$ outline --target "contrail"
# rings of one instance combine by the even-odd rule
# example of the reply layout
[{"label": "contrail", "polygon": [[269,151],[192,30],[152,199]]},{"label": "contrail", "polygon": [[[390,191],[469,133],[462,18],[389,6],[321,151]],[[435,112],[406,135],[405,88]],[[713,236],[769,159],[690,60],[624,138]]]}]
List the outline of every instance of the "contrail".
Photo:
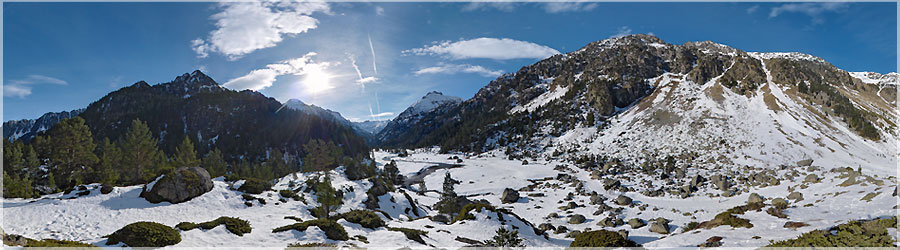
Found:
[{"label": "contrail", "polygon": [[[364,78],[361,72],[356,64],[354,57],[350,54],[348,52],[348,57],[351,62],[351,64],[355,70],[360,80],[363,80]],[[374,118],[375,116],[372,109],[371,101],[367,99],[367,102],[370,113],[370,117]],[[365,83],[361,82],[359,82],[360,85],[362,89],[361,89],[364,95],[365,93]]]},{"label": "contrail", "polygon": [[368,36],[368,39],[372,56],[373,69],[376,75],[378,74],[377,71],[375,52],[374,48],[370,34],[366,36]]},{"label": "contrail", "polygon": [[[348,53],[348,57],[351,62],[351,64],[355,70],[359,78],[359,80],[363,80],[364,79],[360,70],[357,65],[353,56],[349,54]],[[365,88],[365,84],[361,82],[360,83],[361,87],[362,85],[363,91]]]}]

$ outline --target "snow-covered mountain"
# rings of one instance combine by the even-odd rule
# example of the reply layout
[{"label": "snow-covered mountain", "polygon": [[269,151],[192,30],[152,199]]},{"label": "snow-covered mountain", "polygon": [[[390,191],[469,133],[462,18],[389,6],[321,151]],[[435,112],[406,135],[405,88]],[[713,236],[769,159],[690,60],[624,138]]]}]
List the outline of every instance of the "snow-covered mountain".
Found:
[{"label": "snow-covered mountain", "polygon": [[298,99],[291,99],[284,103],[284,107],[303,112],[304,113],[330,119],[343,125],[350,127],[354,127],[350,121],[345,118],[338,112],[327,109],[314,105],[305,103]]},{"label": "snow-covered mountain", "polygon": [[357,122],[353,122],[353,123],[356,127],[373,135],[375,135],[379,133],[390,121],[391,120],[365,120],[367,121]]},{"label": "snow-covered mountain", "polygon": [[385,125],[383,129],[378,133],[377,138],[380,143],[384,145],[393,146],[402,143],[416,142],[420,139],[422,135],[429,133],[433,128],[430,118],[442,115],[455,108],[462,102],[461,98],[453,96],[446,96],[436,90],[428,93],[415,103],[403,111],[395,118]]},{"label": "snow-covered mountain", "polygon": [[376,121],[352,122],[344,117],[338,112],[311,104],[307,104],[298,99],[291,99],[284,103],[284,108],[300,111],[307,114],[325,118],[352,129],[358,135],[365,138],[369,142],[374,144],[375,135],[385,126],[388,121]]},{"label": "snow-covered mountain", "polygon": [[431,122],[425,126],[435,129],[423,130],[411,125],[410,133],[428,132],[419,140],[397,142],[395,146],[439,145],[445,151],[457,150],[477,153],[500,149],[515,157],[538,157],[601,158],[637,165],[660,161],[668,156],[689,160],[685,164],[714,166],[775,166],[805,159],[828,159],[828,167],[867,165],[885,171],[893,169],[896,158],[896,122],[899,114],[894,107],[898,74],[848,73],[817,57],[800,53],[749,53],[714,42],[689,42],[682,45],[668,44],[656,37],[647,35],[632,35],[592,43],[574,52],[554,56],[496,79],[450,112],[419,118]]},{"label": "snow-covered mountain", "polygon": [[60,121],[66,119],[76,116],[84,111],[84,108],[70,111],[54,112],[46,113],[36,119],[9,120],[3,123],[3,135],[4,139],[11,141],[19,139],[26,141],[30,141],[33,137],[39,133],[47,130]]}]

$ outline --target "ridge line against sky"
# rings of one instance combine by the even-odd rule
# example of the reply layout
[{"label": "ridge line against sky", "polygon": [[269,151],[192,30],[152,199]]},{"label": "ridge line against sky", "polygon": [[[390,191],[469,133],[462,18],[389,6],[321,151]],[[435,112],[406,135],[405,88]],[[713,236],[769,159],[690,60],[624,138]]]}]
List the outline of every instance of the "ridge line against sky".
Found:
[{"label": "ridge line against sky", "polygon": [[[848,71],[896,72],[896,3],[756,3],[666,3],[526,2],[414,3],[278,2],[204,3],[4,3],[4,102],[4,120],[34,118],[44,113],[81,108],[109,92],[142,79],[153,84],[167,82],[185,72],[200,69],[228,88],[256,90],[284,102],[291,98],[340,112],[352,121],[391,118],[433,89],[466,99],[501,73],[512,72],[552,55],[573,51],[589,42],[636,33],[653,34],[671,44],[709,40],[744,50],[766,52],[797,51],[818,56]],[[111,23],[106,31],[101,23]]]}]

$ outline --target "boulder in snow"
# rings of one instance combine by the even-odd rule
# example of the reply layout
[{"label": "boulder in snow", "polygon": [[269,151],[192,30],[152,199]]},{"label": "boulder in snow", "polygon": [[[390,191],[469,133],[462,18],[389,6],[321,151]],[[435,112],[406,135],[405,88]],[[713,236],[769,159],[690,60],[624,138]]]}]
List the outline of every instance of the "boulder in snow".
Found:
[{"label": "boulder in snow", "polygon": [[213,186],[209,173],[201,167],[184,167],[175,170],[173,174],[165,176],[153,183],[146,185],[140,196],[152,203],[157,203],[165,201],[174,204],[184,202],[212,190]]},{"label": "boulder in snow", "polygon": [[520,198],[519,193],[515,190],[510,188],[506,188],[503,192],[501,198],[501,202],[504,203],[515,203]]}]

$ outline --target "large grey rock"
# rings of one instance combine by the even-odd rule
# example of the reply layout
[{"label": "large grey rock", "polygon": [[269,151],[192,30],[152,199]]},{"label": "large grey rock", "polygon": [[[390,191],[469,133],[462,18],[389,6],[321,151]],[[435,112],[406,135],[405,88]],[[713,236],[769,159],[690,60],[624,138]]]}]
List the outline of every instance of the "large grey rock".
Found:
[{"label": "large grey rock", "polygon": [[634,229],[640,228],[646,225],[646,223],[642,220],[638,218],[633,218],[628,221],[628,225],[629,225]]},{"label": "large grey rock", "polygon": [[101,187],[100,192],[101,190],[101,194],[107,194],[111,193],[114,189],[114,188],[112,185],[108,184],[102,184]]},{"label": "large grey rock", "polygon": [[811,159],[806,159],[804,160],[798,161],[797,164],[798,166],[803,167],[810,166],[813,162],[813,160]]},{"label": "large grey rock", "polygon": [[764,201],[763,198],[763,197],[756,193],[753,193],[749,196],[747,204],[748,203],[760,203]]},{"label": "large grey rock", "polygon": [[603,182],[603,186],[605,190],[612,190],[617,188],[621,186],[621,182],[618,180],[609,179],[605,179]]},{"label": "large grey rock", "polygon": [[149,184],[144,186],[143,190],[140,196],[152,203],[169,202],[174,204],[184,202],[212,190],[213,186],[209,173],[201,167],[183,167],[175,170],[173,174],[167,175],[163,177],[150,187]]},{"label": "large grey rock", "polygon": [[783,198],[776,198],[772,200],[772,204],[774,207],[782,209],[787,208],[788,204],[788,202]]},{"label": "large grey rock", "polygon": [[586,220],[585,216],[578,214],[576,214],[571,217],[570,218],[568,222],[571,224],[580,224],[585,222]]},{"label": "large grey rock", "polygon": [[652,222],[649,231],[661,234],[668,234],[670,233],[669,229],[669,225],[666,223]]},{"label": "large grey rock", "polygon": [[815,174],[810,174],[805,177],[804,182],[806,182],[815,183],[819,181],[819,179],[817,175]]},{"label": "large grey rock", "polygon": [[623,195],[619,195],[616,199],[616,204],[620,205],[625,206],[632,204],[633,200],[629,197]]},{"label": "large grey rock", "polygon": [[794,191],[796,192],[791,192],[787,197],[788,199],[796,201],[800,201],[803,200],[803,196],[802,193],[798,192]]},{"label": "large grey rock", "polygon": [[520,197],[518,191],[515,190],[510,188],[506,188],[503,192],[501,198],[501,202],[504,203],[515,203]]},{"label": "large grey rock", "polygon": [[597,205],[602,204],[605,200],[605,198],[599,194],[595,194],[597,193],[590,195],[590,204],[593,205]]},{"label": "large grey rock", "polygon": [[548,223],[543,223],[539,225],[538,228],[539,229],[545,232],[551,232],[555,230],[556,229],[552,224]]},{"label": "large grey rock", "polygon": [[449,224],[450,220],[450,219],[447,215],[441,214],[437,214],[439,215],[432,216],[431,219],[432,221],[437,222],[443,223],[445,224]]}]

